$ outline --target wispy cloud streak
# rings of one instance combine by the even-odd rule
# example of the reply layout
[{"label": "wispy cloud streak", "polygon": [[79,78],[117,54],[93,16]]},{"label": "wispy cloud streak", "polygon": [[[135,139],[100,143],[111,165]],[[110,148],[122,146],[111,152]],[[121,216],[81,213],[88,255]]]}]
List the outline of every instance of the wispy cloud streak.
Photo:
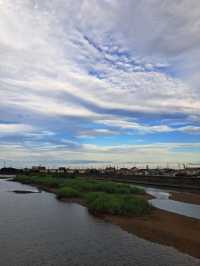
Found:
[{"label": "wispy cloud streak", "polygon": [[[200,5],[197,0],[185,1],[179,1],[143,0],[139,2],[134,0],[123,1],[107,0],[48,1],[0,0],[0,143],[4,148],[4,154],[1,158],[18,158],[14,154],[26,157],[25,153],[32,154],[39,153],[45,143],[45,147],[56,145],[63,151],[74,150],[75,154],[73,158],[78,160],[87,157],[87,152],[83,153],[82,145],[95,145],[104,147],[118,143],[121,148],[128,143],[132,145],[142,141],[145,145],[154,144],[160,141],[170,143],[178,139],[183,143],[198,143],[200,132],[200,96],[199,92],[200,42]],[[189,160],[194,159],[197,153],[194,147],[190,147],[192,151],[186,154],[179,152],[180,158]],[[16,148],[13,152],[5,148],[7,144],[20,145],[20,149]],[[164,152],[162,160],[171,156]],[[142,161],[141,152],[136,150]],[[100,155],[97,160],[103,160]],[[120,161],[124,158],[117,156]],[[57,152],[55,157],[59,156]]]}]

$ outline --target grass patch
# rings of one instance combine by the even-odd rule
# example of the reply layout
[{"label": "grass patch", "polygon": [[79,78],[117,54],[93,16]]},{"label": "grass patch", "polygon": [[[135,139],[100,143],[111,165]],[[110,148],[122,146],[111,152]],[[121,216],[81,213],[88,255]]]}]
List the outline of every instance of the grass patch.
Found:
[{"label": "grass patch", "polygon": [[126,195],[131,194],[144,194],[144,190],[143,189],[138,187],[134,187],[128,184],[124,184],[110,181],[104,181],[92,180],[76,178],[57,178],[50,175],[26,175],[20,175],[13,179],[17,181],[27,184],[33,184],[38,185],[55,188],[68,187],[72,188],[82,193],[89,192],[105,192],[111,194],[122,194]]},{"label": "grass patch", "polygon": [[20,176],[22,175],[15,177],[14,180],[20,182],[27,184],[32,184],[44,186],[54,188],[59,188],[57,187],[62,186],[62,180],[57,178],[55,178],[51,176],[43,175],[45,176]]},{"label": "grass patch", "polygon": [[102,192],[91,192],[87,194],[86,193],[85,197],[89,210],[95,213],[107,213],[119,215],[138,215],[136,216],[147,214],[150,212],[151,208],[150,204],[145,200],[141,198],[132,196],[127,196],[116,194],[110,194]]},{"label": "grass patch", "polygon": [[81,194],[76,190],[70,187],[63,187],[59,189],[56,192],[58,198],[76,198],[81,196]]},{"label": "grass patch", "polygon": [[29,175],[25,176],[18,176],[13,180],[28,184],[37,185],[48,188],[56,188],[56,194],[58,198],[82,198],[86,203],[90,211],[94,213],[107,213],[119,215],[143,215],[149,213],[151,209],[150,205],[146,199],[136,196],[140,194],[144,194],[144,190],[140,188],[131,186],[133,185],[119,183],[110,181],[104,181],[92,180],[76,178],[57,178],[50,175],[36,175],[32,176]]},{"label": "grass patch", "polygon": [[99,192],[103,192],[115,194],[144,194],[144,190],[140,188],[136,187],[133,187],[127,184],[123,184],[110,181],[105,181],[89,180],[85,180],[78,178],[74,178],[76,179],[72,179],[66,180],[65,185],[65,186],[69,186],[81,192],[92,192],[96,191]]}]

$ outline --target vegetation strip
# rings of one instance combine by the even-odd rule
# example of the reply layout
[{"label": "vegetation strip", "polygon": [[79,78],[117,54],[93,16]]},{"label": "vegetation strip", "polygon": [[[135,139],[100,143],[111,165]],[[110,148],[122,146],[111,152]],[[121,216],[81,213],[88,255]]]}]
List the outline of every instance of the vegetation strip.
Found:
[{"label": "vegetation strip", "polygon": [[146,199],[141,196],[145,194],[144,190],[140,188],[132,186],[128,184],[123,184],[110,181],[104,181],[90,180],[78,178],[57,178],[49,175],[37,176],[18,176],[13,180],[18,181],[23,183],[36,185],[45,188],[55,189],[55,193],[59,199],[74,199],[72,198],[82,199],[90,211],[94,213],[104,213],[129,216],[134,215],[139,216],[147,214],[151,212],[151,206]]},{"label": "vegetation strip", "polygon": [[[38,176],[28,175],[26,176],[16,176],[15,181],[27,184],[34,185],[44,190],[56,193],[57,197],[68,202],[77,202],[88,207],[89,210],[96,214],[104,214],[99,216],[112,223],[118,225],[125,230],[145,239],[174,247],[180,251],[195,257],[200,258],[199,250],[200,240],[199,234],[200,230],[200,220],[195,219],[160,210],[154,208],[150,214],[151,208],[147,201],[148,196],[142,189],[133,187],[127,184],[121,184],[116,182],[91,180],[76,178],[60,178],[48,175]],[[130,203],[128,199],[139,199],[139,202]],[[131,210],[126,208],[130,204],[131,206]],[[144,203],[145,207],[138,208],[143,204]],[[123,205],[123,199],[126,204],[127,205]],[[140,200],[144,201],[142,204]]]}]

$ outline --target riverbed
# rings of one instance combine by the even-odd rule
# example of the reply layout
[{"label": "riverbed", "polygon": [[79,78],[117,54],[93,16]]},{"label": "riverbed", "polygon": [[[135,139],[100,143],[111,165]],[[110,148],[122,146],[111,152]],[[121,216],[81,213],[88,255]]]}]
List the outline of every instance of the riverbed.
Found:
[{"label": "riverbed", "polygon": [[5,266],[60,265],[58,266],[75,265],[88,266],[99,265],[116,266],[120,265],[153,266],[172,266],[176,265],[185,266],[195,266],[200,265],[200,260],[194,258],[180,252],[173,248],[147,241],[125,231],[119,227],[89,214],[86,208],[75,203],[66,203],[58,201],[53,194],[45,192],[37,193],[21,194],[13,193],[14,190],[24,190],[38,192],[35,188],[10,181],[0,180],[0,265]]}]

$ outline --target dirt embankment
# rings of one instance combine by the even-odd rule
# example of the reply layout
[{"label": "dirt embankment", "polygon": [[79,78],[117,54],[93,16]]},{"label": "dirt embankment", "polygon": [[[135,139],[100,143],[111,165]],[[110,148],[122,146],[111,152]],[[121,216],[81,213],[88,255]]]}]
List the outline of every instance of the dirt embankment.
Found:
[{"label": "dirt embankment", "polygon": [[187,217],[175,214],[165,211],[157,209],[154,209],[153,213],[149,216],[145,217],[118,217],[109,215],[105,216],[106,220],[118,225],[123,229],[140,237],[151,241],[156,242],[170,246],[174,247],[180,251],[191,255],[195,257],[200,258],[200,220]]},{"label": "dirt embankment", "polygon": [[182,202],[195,204],[200,205],[200,195],[198,194],[193,193],[189,192],[170,192],[171,196],[170,194],[170,199]]}]

